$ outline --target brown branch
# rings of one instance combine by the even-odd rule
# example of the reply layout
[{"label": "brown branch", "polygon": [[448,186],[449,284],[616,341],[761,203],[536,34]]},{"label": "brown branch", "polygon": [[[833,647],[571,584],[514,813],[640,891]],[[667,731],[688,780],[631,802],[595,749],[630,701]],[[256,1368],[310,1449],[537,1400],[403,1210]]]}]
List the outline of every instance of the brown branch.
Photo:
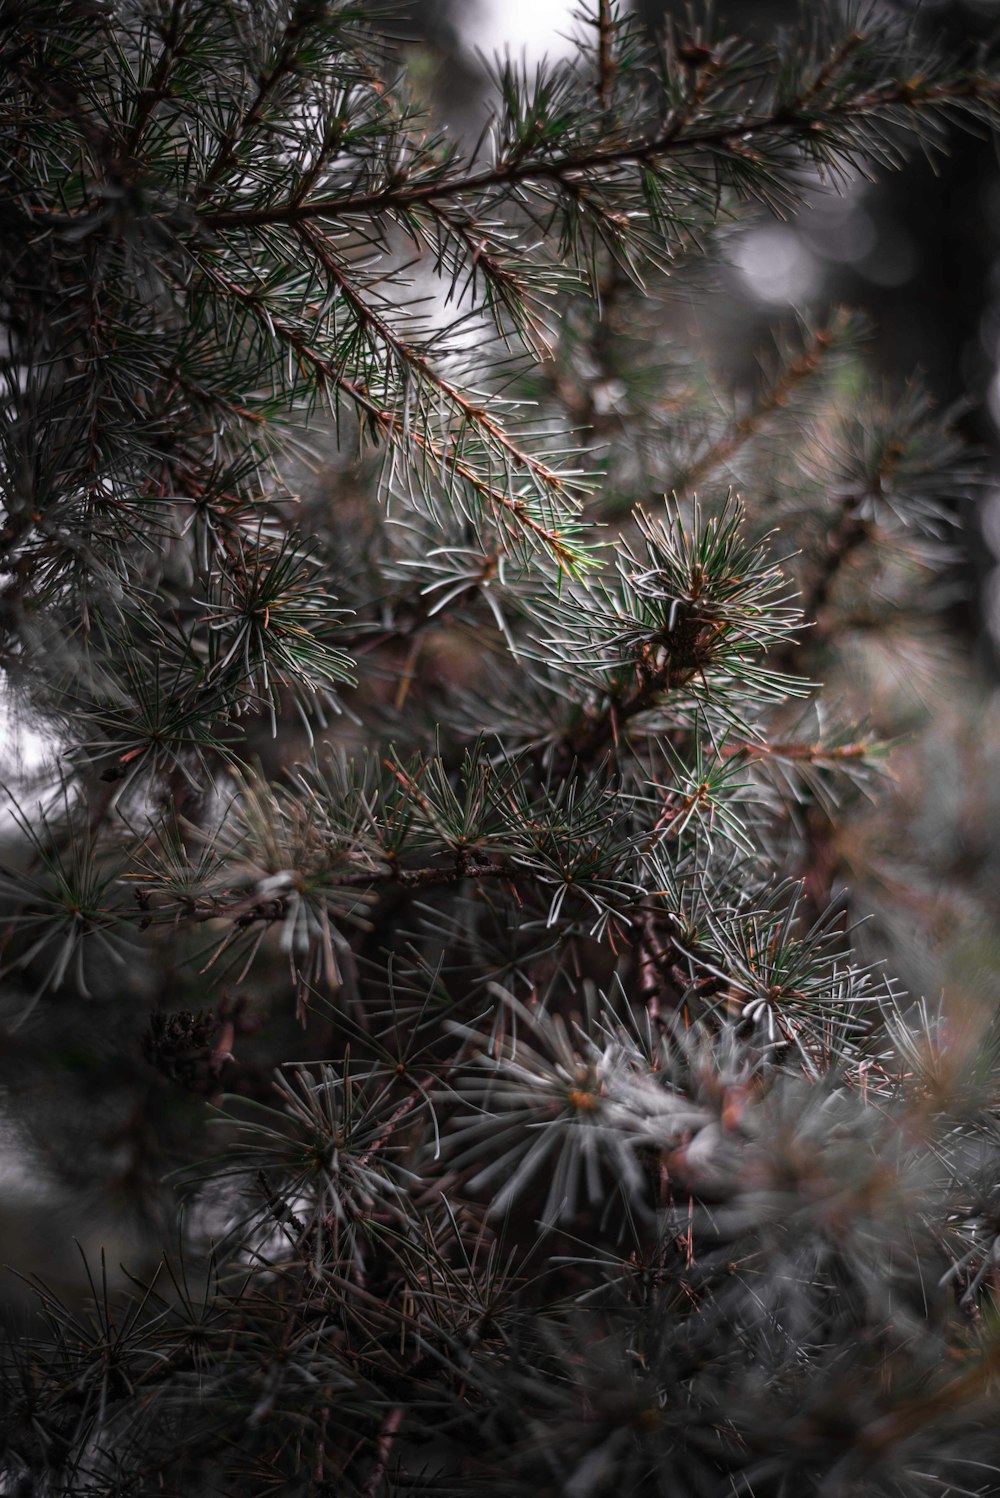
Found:
[{"label": "brown branch", "polygon": [[850,34],[839,47],[835,48],[828,59],[819,69],[813,80],[800,94],[797,101],[800,107],[808,105],[820,95],[827,87],[840,67],[853,55],[866,39],[863,33],[857,31]]},{"label": "brown branch", "polygon": [[842,762],[861,760],[871,753],[873,746],[871,742],[863,740],[837,746],[825,746],[821,744],[775,743],[759,743],[747,741],[722,746],[722,756],[726,757],[731,754],[744,753],[750,757],[761,758],[771,757],[816,764],[820,764],[825,761]]},{"label": "brown branch", "polygon": [[[522,882],[532,878],[531,872],[507,862],[478,862],[459,856],[454,863],[406,868],[393,862],[383,867],[354,870],[325,878],[322,886],[327,890],[355,890],[364,893],[388,886],[409,890],[435,885],[457,884],[467,880],[478,881],[497,880]],[[287,900],[283,895],[263,900],[251,893],[229,903],[219,896],[185,902],[182,908],[156,909],[149,904],[154,891],[146,887],[149,881],[137,880],[135,886],[137,900],[136,917],[142,927],[187,922],[201,924],[219,920],[230,920],[241,926],[282,921],[287,913]]]},{"label": "brown branch", "polygon": [[694,617],[678,624],[670,637],[663,641],[664,659],[640,657],[635,666],[635,684],[629,692],[618,695],[609,694],[602,709],[575,731],[568,732],[564,740],[566,752],[579,762],[590,760],[611,744],[617,745],[620,730],[633,719],[653,707],[663,694],[687,686],[706,665],[711,642],[717,637],[717,627],[709,621]]},{"label": "brown branch", "polygon": [[837,578],[849,559],[873,534],[872,524],[859,514],[856,496],[851,496],[843,503],[843,514],[838,524],[830,533],[828,546],[819,570],[803,600],[803,607],[807,618],[815,621],[827,603]]},{"label": "brown branch", "polygon": [[[904,450],[899,441],[887,444],[881,461],[863,491],[848,494],[842,498],[840,518],[828,534],[827,545],[812,580],[802,593],[802,613],[812,626],[808,639],[814,643],[827,637],[830,628],[820,617],[829,600],[840,574],[853,555],[876,535],[875,523],[863,515],[863,508],[865,499],[880,495],[896,470]],[[798,646],[787,646],[774,658],[782,669],[786,667]]]},{"label": "brown branch", "polygon": [[[418,1087],[399,1104],[379,1131],[369,1148],[358,1158],[355,1169],[359,1172],[368,1166],[375,1155],[389,1142],[397,1125],[403,1121],[420,1102],[426,1101],[426,1094],[422,1088]],[[429,1077],[424,1080],[433,1084],[435,1077]]]},{"label": "brown branch", "polygon": [[272,67],[258,75],[256,92],[252,103],[230,126],[221,138],[214,159],[197,187],[196,199],[204,199],[225,169],[235,163],[234,148],[244,132],[252,125],[260,122],[260,112],[277,85],[294,71],[298,56],[297,45],[306,26],[307,7],[294,7],[282,38],[281,48]]}]

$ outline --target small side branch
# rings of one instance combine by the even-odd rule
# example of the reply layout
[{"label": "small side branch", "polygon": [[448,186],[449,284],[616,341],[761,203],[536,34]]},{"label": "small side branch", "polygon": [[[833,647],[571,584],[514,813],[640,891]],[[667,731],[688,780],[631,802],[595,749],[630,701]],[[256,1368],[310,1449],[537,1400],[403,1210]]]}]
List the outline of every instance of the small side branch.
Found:
[{"label": "small side branch", "polygon": [[669,488],[679,493],[692,492],[698,483],[729,463],[753,437],[758,434],[772,416],[786,407],[795,390],[817,373],[830,350],[836,347],[846,331],[847,317],[841,312],[834,321],[814,333],[802,353],[784,367],[775,381],[748,413],[730,425],[725,434],[698,455]]},{"label": "small side branch", "polygon": [[616,67],[613,50],[614,24],[611,0],[599,0],[599,7],[596,22],[598,33],[598,69],[597,90],[600,103],[603,109],[607,110],[611,107]]}]

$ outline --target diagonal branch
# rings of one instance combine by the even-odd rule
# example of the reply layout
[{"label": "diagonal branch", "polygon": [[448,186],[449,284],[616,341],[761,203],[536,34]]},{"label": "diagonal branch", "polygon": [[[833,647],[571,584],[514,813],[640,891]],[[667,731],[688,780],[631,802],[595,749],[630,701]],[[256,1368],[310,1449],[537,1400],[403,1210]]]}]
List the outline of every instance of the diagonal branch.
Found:
[{"label": "diagonal branch", "polygon": [[[261,297],[232,281],[213,265],[205,270],[226,296],[243,305],[269,336],[277,339],[294,354],[301,366],[309,369],[321,388],[333,386],[348,396],[358,411],[382,438],[405,449],[416,448],[440,470],[449,471],[482,499],[506,525],[532,540],[552,557],[563,570],[571,571],[585,565],[586,559],[565,532],[535,515],[528,500],[511,492],[474,468],[451,435],[440,441],[427,432],[411,431],[405,414],[383,406],[363,383],[344,374],[338,363],[316,348],[303,332],[273,315]],[[548,473],[547,493],[565,509],[569,508],[563,479],[509,442],[504,449],[523,466],[532,466],[534,474]],[[468,420],[482,419],[486,415],[470,405],[465,409]],[[502,430],[487,417],[489,435],[495,436]],[[377,316],[358,298],[358,305],[373,317]]]},{"label": "diagonal branch", "polygon": [[436,390],[454,409],[464,422],[484,433],[502,452],[513,468],[529,471],[543,488],[559,496],[566,490],[566,479],[539,458],[517,445],[503,427],[492,418],[484,408],[474,403],[433,367],[428,358],[399,335],[388,320],[367,302],[348,278],[323,236],[309,225],[299,230],[300,238],[310,248],[329,279],[336,285],[360,325],[385,346],[399,361]]}]

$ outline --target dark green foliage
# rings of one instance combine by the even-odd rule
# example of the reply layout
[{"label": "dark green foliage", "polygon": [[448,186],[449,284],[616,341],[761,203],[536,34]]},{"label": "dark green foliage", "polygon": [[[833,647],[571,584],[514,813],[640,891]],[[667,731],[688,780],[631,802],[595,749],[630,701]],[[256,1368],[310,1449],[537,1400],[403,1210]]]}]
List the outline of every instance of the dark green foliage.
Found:
[{"label": "dark green foliage", "polygon": [[0,651],[7,710],[47,735],[51,756],[11,802],[0,881],[9,1111],[51,1176],[54,1236],[99,1201],[127,1217],[137,1248],[121,1274],[87,1247],[86,1277],[11,1297],[0,1406],[2,1491],[25,1495],[502,1494],[901,1498],[997,1492],[998,1039],[992,1014],[969,999],[916,1004],[862,952],[830,845],[888,753],[847,696],[812,685],[869,636],[906,656],[945,596],[948,527],[974,473],[950,426],[919,390],[873,391],[849,316],[785,330],[753,400],[732,394],[691,349],[674,301],[750,204],[789,212],[809,193],[938,145],[952,122],[992,131],[1000,118],[1000,71],[960,66],[866,10],[826,17],[776,51],[703,26],[651,38],[607,0],[581,15],[579,54],[566,64],[497,69],[495,118],[473,154],[423,120],[374,7],[337,0],[30,0],[2,11],[0,270],[4,319]]}]

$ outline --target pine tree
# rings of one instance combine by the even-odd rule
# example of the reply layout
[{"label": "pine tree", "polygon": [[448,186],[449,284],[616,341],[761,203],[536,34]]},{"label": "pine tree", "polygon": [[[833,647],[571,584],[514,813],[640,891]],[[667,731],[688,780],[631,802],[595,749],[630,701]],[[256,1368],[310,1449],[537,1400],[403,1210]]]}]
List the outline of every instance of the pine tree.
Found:
[{"label": "pine tree", "polygon": [[914,653],[949,579],[947,537],[973,468],[951,425],[915,385],[886,396],[866,374],[861,322],[845,312],[782,332],[752,400],[729,392],[685,332],[686,306],[747,209],[793,214],[805,198],[942,146],[949,126],[994,130],[1000,119],[1000,67],[942,56],[874,10],[827,14],[778,46],[751,44],[707,20],[651,37],[612,0],[581,13],[577,55],[536,69],[498,64],[495,117],[471,150],[432,125],[374,6],[333,0],[22,0],[2,13],[2,304],[5,329],[0,614],[6,709],[50,743],[46,764],[10,792],[2,871],[4,1081],[18,1129],[46,1158],[54,1234],[69,1237],[98,1199],[128,1216],[135,1258],[124,1268],[86,1247],[86,1292],[36,1276],[10,1305],[0,1410],[5,1492],[21,1494],[693,1495],[989,1495],[997,1486],[998,1034],[987,1009],[910,998],[865,948],[831,848],[835,831],[885,771],[885,712],[860,725],[846,712],[844,641],[865,636]]}]

